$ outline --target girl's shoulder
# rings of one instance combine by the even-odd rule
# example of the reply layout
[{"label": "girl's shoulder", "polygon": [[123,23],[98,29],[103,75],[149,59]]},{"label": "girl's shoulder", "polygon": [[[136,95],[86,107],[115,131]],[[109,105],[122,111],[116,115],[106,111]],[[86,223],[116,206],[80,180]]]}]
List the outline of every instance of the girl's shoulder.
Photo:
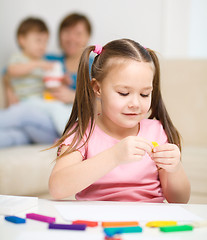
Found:
[{"label": "girl's shoulder", "polygon": [[[88,126],[85,133],[83,137],[80,141],[76,147],[76,148],[81,154],[83,158],[84,159],[86,155],[87,147],[85,144],[90,130],[90,125],[88,125]],[[60,153],[60,151],[63,145],[68,146],[70,146],[72,143],[74,139],[76,132],[73,132],[73,131],[77,125],[77,121],[68,133],[64,141],[59,145],[58,152],[58,157]],[[78,140],[76,140],[75,144],[76,144]]]},{"label": "girl's shoulder", "polygon": [[[77,122],[76,122],[69,132],[68,131],[67,136],[65,140],[64,140],[62,144],[65,145],[70,145],[72,141],[75,136],[76,132],[72,133],[76,126],[77,126]],[[88,126],[85,133],[83,138],[82,141],[87,138],[89,131],[89,124]]]},{"label": "girl's shoulder", "polygon": [[[96,123],[94,122],[92,129],[91,128],[91,123],[89,120],[89,123],[84,135],[82,139],[81,140],[81,144],[85,143],[88,140],[92,144],[96,142],[99,139],[104,140],[102,139],[107,139],[109,142],[114,140],[111,136],[107,135],[104,131],[100,129]],[[68,137],[64,140],[62,144],[65,145],[70,145],[74,138],[76,132],[72,133],[75,128],[77,124],[78,123],[75,123],[72,129],[68,133]],[[90,138],[88,139],[88,136]]]}]

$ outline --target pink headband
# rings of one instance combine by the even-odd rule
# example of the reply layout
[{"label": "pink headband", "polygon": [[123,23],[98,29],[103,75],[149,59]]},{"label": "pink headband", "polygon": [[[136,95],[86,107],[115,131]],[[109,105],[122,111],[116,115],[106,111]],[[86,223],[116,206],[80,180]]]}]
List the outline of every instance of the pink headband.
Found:
[{"label": "pink headband", "polygon": [[103,49],[101,45],[95,45],[95,50],[94,48],[93,52],[99,54],[97,55],[101,54],[102,50]]}]

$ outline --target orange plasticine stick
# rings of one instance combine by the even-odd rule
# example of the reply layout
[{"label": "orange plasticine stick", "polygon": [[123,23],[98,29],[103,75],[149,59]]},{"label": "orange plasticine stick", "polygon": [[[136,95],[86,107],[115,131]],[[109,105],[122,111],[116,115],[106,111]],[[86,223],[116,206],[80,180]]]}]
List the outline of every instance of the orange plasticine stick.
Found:
[{"label": "orange plasticine stick", "polygon": [[115,227],[130,226],[138,226],[139,224],[139,222],[135,221],[133,222],[102,222],[102,227],[105,227],[103,228],[108,227]]}]

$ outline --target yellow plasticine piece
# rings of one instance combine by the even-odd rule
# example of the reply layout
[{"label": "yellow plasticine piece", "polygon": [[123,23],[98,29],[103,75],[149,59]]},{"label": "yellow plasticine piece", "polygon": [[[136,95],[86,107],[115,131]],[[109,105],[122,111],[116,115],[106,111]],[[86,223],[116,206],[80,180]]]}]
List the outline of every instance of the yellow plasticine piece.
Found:
[{"label": "yellow plasticine piece", "polygon": [[153,221],[146,223],[146,226],[149,227],[162,227],[169,226],[173,226],[177,225],[177,222],[175,221]]},{"label": "yellow plasticine piece", "polygon": [[157,142],[153,141],[152,143],[154,147],[160,146],[159,145]]}]

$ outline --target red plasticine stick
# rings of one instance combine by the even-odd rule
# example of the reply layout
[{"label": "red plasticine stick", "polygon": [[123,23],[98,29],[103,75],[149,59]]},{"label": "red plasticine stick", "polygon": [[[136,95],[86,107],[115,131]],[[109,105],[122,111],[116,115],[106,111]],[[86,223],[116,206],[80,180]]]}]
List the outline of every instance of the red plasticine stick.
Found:
[{"label": "red plasticine stick", "polygon": [[104,239],[107,240],[122,240],[122,238],[120,237],[115,237],[117,236],[113,237],[108,237],[106,235]]},{"label": "red plasticine stick", "polygon": [[28,213],[27,215],[26,213],[26,218],[35,220],[49,223],[54,223],[56,219],[53,217],[46,216],[38,214],[32,213]]},{"label": "red plasticine stick", "polygon": [[98,222],[92,221],[78,220],[71,222],[74,224],[84,224],[88,226],[89,227],[94,227],[98,226]]}]

